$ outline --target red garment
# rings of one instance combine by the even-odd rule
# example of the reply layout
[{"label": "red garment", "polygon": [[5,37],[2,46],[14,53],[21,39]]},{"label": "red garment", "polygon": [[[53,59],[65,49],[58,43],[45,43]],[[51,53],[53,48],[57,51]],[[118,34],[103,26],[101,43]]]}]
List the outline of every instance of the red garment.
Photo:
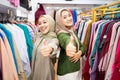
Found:
[{"label": "red garment", "polygon": [[[91,35],[90,46],[89,46],[87,58],[85,64],[82,75],[84,79],[85,80],[90,80],[90,71],[89,73],[90,69],[89,59],[92,49],[93,44],[92,46],[93,43],[93,39],[95,34],[94,34],[97,27],[98,29],[98,24],[102,21],[98,21],[98,22],[92,24],[92,28],[93,32],[91,32]],[[96,27],[95,28],[95,26],[96,26]]]},{"label": "red garment", "polygon": [[90,76],[89,71],[90,68],[89,59],[91,52],[92,48],[92,44],[94,35],[92,35],[92,39],[90,45],[90,46],[87,57],[84,68],[82,76],[83,76],[84,80],[90,80]]},{"label": "red garment", "polygon": [[118,46],[117,44],[116,55],[115,62],[113,66],[113,73],[111,79],[112,80],[120,80],[120,37],[119,35]]},{"label": "red garment", "polygon": [[[103,30],[100,37],[100,41],[98,47],[98,63],[99,63],[101,52],[104,45],[102,47],[101,44],[106,31],[107,27],[111,22],[112,21],[108,22],[107,24],[107,21],[103,28]],[[96,80],[98,79],[101,80],[105,77],[104,76],[105,71],[102,72],[102,70],[100,73],[97,67],[96,74]]]},{"label": "red garment", "polygon": [[[82,75],[84,80],[90,80],[90,76],[89,71],[90,68],[89,59],[92,48],[92,45],[90,45],[90,47],[87,58],[85,64],[84,68],[83,73]],[[93,42],[93,39],[92,40]]]},{"label": "red garment", "polygon": [[41,3],[38,9],[35,13],[35,25],[39,24],[38,23],[39,16],[44,15],[46,14],[42,4]]},{"label": "red garment", "polygon": [[103,28],[103,30],[100,37],[100,41],[98,46],[98,50],[99,58],[101,53],[99,50],[102,50],[103,46],[100,46],[104,37],[107,27],[111,22],[109,22],[105,24]]},{"label": "red garment", "polygon": [[[100,59],[105,56],[106,53],[108,52],[108,49],[109,49],[110,39],[111,39],[111,34],[112,34],[112,27],[113,27],[114,22],[110,23],[108,26],[105,27],[109,27],[108,34],[107,34],[107,38],[105,39],[104,45],[102,49],[102,53],[101,53],[101,56]],[[104,80],[105,77],[105,71],[102,70],[102,67],[103,67],[103,63],[101,67],[101,71],[99,71],[97,72],[96,80]],[[102,63],[104,62],[104,59]],[[97,79],[97,78],[99,78]],[[110,27],[109,26],[110,26]]]},{"label": "red garment", "polygon": [[[109,47],[111,35],[112,33],[112,28],[115,22],[110,22],[112,23],[108,25],[110,25],[110,28],[108,32],[107,37],[104,44],[102,51],[101,57],[105,57],[104,56],[107,52]],[[106,25],[106,27],[107,27],[107,26]],[[100,57],[100,59],[101,59],[101,58]]]}]

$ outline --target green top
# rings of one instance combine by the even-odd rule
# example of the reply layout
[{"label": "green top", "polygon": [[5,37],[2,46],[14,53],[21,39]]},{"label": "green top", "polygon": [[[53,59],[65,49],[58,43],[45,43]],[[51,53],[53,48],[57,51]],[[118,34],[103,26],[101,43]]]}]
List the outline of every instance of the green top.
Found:
[{"label": "green top", "polygon": [[[60,48],[61,48],[60,54],[58,62],[58,67],[57,74],[60,75],[64,75],[68,73],[72,73],[73,72],[81,70],[80,69],[80,59],[78,62],[74,63],[70,61],[68,56],[66,54],[65,49],[69,42],[70,38],[70,34],[68,33],[60,33],[59,35],[58,33],[58,37],[57,35],[60,44]],[[82,57],[84,54],[84,48],[79,39],[78,38],[80,46],[80,50],[82,51]],[[75,41],[74,45],[77,46],[77,44]]]}]

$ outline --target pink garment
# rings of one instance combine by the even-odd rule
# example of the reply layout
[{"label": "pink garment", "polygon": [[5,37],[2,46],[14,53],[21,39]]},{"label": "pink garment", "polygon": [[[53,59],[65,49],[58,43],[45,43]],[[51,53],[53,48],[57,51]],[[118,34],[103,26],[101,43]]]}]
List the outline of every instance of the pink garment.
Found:
[{"label": "pink garment", "polygon": [[[118,27],[119,30],[117,30],[117,28],[120,24],[120,22],[118,22],[114,24],[111,38],[109,48],[107,55],[108,56],[106,62],[104,63],[109,63],[105,65],[107,65],[106,69],[107,67],[105,75],[105,80],[110,80],[112,76],[113,71],[112,73],[112,67],[114,63],[115,59],[115,55],[117,47],[117,42],[116,41],[117,35],[119,31],[120,30]],[[119,40],[119,35],[118,38]],[[118,32],[117,33],[117,31],[118,31]]]},{"label": "pink garment", "polygon": [[[3,41],[0,37],[0,53],[2,57],[2,75],[3,79],[1,80],[19,80],[18,77],[17,73],[13,59],[12,54],[12,50],[11,52],[10,46],[6,37],[4,33],[2,32],[4,36],[4,43]],[[0,30],[0,32],[1,32],[1,31]]]},{"label": "pink garment", "polygon": [[113,73],[111,79],[112,80],[119,80],[120,78],[120,37],[119,35],[118,46],[117,44],[116,55],[114,65],[112,67]]},{"label": "pink garment", "polygon": [[7,0],[16,7],[20,6],[20,0]]}]

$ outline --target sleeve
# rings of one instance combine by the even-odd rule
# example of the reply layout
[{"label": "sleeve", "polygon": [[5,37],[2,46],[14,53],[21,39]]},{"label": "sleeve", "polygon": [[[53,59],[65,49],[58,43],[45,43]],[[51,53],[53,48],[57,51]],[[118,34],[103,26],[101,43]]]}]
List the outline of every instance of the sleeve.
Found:
[{"label": "sleeve", "polygon": [[82,55],[80,56],[84,56],[85,52],[84,51],[84,47],[82,43],[80,41],[79,39],[80,49],[82,51]]},{"label": "sleeve", "polygon": [[53,38],[55,39],[51,39],[49,44],[48,45],[52,47],[53,50],[50,56],[51,58],[55,57],[58,49],[59,42],[57,38]]},{"label": "sleeve", "polygon": [[66,47],[68,44],[70,40],[70,35],[65,33],[60,33],[58,36],[59,43],[61,47],[61,48],[66,49]]},{"label": "sleeve", "polygon": [[82,51],[82,55],[80,56],[84,56],[85,52],[83,44],[81,42],[78,37],[76,31],[75,33],[78,39],[79,43],[79,48],[81,49],[78,49]]}]

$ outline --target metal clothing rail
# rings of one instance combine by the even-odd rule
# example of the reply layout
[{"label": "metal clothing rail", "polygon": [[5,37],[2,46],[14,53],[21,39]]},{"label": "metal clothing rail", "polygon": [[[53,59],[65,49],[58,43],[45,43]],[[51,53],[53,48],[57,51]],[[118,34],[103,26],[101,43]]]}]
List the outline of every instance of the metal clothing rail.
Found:
[{"label": "metal clothing rail", "polygon": [[[97,17],[96,17],[98,13],[97,12],[97,11],[101,11],[102,10],[101,16],[103,16],[104,15],[106,11],[113,11],[108,14],[112,14],[112,17],[115,16],[113,14],[117,13],[114,11],[116,10],[120,10],[119,8],[110,8],[108,7],[120,4],[120,1],[116,1],[118,2],[113,2],[115,3],[105,5],[95,8],[92,9],[92,20],[94,23],[97,19]],[[110,9],[107,9],[108,8]]]},{"label": "metal clothing rail", "polygon": [[106,8],[111,7],[109,6],[113,6],[119,4],[120,4],[120,0],[119,1],[109,4],[98,7],[96,8],[92,8],[95,10]]}]

